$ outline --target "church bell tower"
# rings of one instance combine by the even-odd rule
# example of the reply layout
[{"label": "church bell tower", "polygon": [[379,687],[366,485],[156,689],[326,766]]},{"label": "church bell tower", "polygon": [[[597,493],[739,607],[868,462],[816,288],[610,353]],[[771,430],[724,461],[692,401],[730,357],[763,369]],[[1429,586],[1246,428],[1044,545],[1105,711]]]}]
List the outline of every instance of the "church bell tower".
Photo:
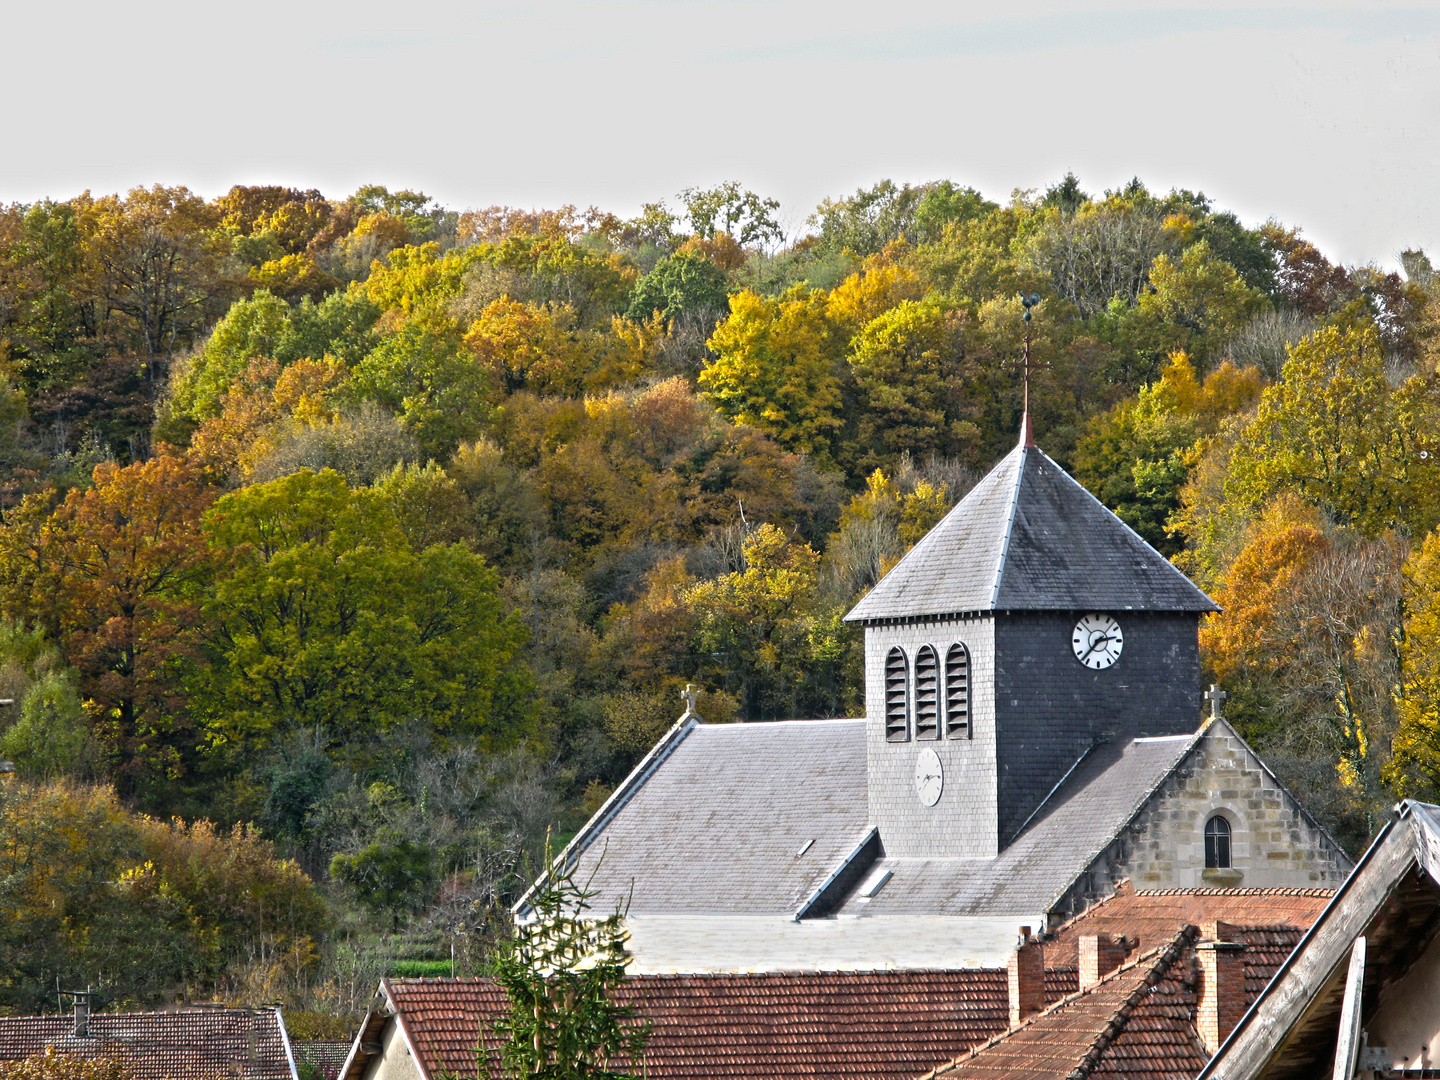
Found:
[{"label": "church bell tower", "polygon": [[1219,610],[1205,594],[1038,448],[1031,435],[1027,408],[1020,443],[845,616],[864,625],[869,815],[890,857],[992,857],[1009,844],[1068,771],[1096,744],[1110,739],[1191,734],[1200,722],[1202,704],[1197,639],[1200,614]]}]

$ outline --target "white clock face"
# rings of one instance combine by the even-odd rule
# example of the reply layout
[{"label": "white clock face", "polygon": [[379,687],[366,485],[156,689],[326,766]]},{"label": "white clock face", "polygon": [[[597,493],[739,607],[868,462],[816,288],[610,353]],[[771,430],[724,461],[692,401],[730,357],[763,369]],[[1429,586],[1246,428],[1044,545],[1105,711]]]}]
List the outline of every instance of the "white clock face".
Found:
[{"label": "white clock face", "polygon": [[1120,657],[1123,646],[1123,634],[1117,621],[1109,615],[1097,613],[1086,614],[1076,625],[1072,635],[1072,646],[1075,656],[1088,668],[1095,670],[1105,669],[1114,664]]},{"label": "white clock face", "polygon": [[926,806],[934,806],[938,801],[943,789],[943,774],[940,760],[934,749],[924,748],[917,756],[914,777],[917,794],[922,804]]}]

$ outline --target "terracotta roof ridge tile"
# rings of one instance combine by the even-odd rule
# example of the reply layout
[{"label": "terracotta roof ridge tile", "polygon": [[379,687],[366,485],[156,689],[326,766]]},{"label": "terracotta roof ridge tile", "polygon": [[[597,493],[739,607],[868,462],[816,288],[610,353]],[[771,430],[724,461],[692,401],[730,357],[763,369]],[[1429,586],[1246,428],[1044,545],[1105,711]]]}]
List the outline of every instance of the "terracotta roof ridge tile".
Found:
[{"label": "terracotta roof ridge tile", "polygon": [[[1188,887],[1146,890],[1138,890],[1132,895],[1149,897],[1160,896],[1232,896],[1236,897],[1259,896],[1287,896],[1324,898],[1333,896],[1337,890],[1332,888],[1308,887],[1253,886],[1228,888]],[[1081,918],[1101,905],[1097,903],[1070,921]],[[1106,903],[1115,897],[1110,897],[1100,903]]]}]

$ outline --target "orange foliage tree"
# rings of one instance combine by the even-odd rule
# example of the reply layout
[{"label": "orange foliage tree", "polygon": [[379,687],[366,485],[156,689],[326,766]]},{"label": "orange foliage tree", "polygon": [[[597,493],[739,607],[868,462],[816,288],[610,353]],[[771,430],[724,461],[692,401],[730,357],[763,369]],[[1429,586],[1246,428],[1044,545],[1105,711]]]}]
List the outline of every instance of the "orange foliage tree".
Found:
[{"label": "orange foliage tree", "polygon": [[183,771],[190,724],[181,687],[183,670],[193,651],[202,616],[198,596],[213,567],[213,556],[200,529],[200,518],[213,499],[193,464],[168,453],[123,468],[110,461],[95,467],[92,488],[72,491],[56,506],[49,492],[28,496],[0,533],[0,608],[6,616],[44,627],[60,644],[81,677],[81,688],[128,784],[140,774],[175,777]]}]

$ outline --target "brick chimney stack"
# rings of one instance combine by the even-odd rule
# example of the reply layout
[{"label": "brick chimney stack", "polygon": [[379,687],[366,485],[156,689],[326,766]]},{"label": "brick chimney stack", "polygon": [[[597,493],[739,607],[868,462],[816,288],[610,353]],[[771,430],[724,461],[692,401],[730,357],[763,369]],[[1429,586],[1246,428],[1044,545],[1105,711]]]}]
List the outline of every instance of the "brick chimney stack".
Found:
[{"label": "brick chimney stack", "polygon": [[1212,1056],[1233,1030],[1246,1010],[1244,960],[1245,944],[1235,940],[1235,926],[1218,921],[1202,924],[1201,939],[1196,945],[1200,970],[1199,1000],[1197,1010],[1197,1027],[1200,1038]]},{"label": "brick chimney stack", "polygon": [[1079,989],[1084,990],[1094,985],[1124,962],[1127,952],[1123,939],[1110,934],[1090,934],[1079,937],[1078,945]]},{"label": "brick chimney stack", "polygon": [[1031,927],[1022,925],[1016,950],[1007,961],[1009,1009],[1009,1022],[1011,1027],[1019,1025],[1023,1020],[1045,1008],[1045,978],[1042,950],[1038,940],[1031,936]]},{"label": "brick chimney stack", "polygon": [[90,999],[91,995],[88,987],[86,992],[77,992],[73,994],[74,1036],[78,1038],[90,1038],[89,1030],[91,1007]]}]

